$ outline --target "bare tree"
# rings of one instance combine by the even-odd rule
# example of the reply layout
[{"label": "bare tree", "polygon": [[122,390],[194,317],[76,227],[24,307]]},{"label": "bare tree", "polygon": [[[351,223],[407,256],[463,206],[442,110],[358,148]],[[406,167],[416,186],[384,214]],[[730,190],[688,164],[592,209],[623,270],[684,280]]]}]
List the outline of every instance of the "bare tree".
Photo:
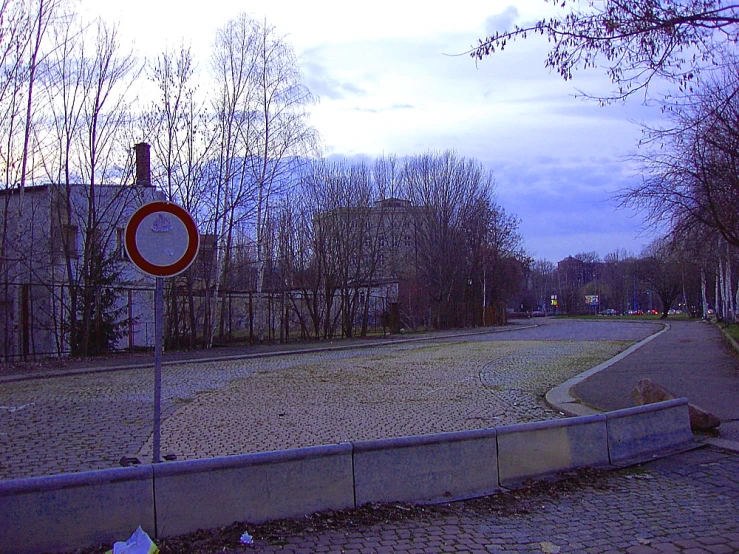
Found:
[{"label": "bare tree", "polygon": [[26,10],[26,4],[18,0],[2,0],[0,7],[0,126],[2,132],[2,143],[0,147],[0,162],[2,166],[2,187],[4,191],[2,211],[2,227],[0,231],[0,258],[2,265],[2,311],[0,324],[2,328],[2,353],[6,357],[13,354],[13,313],[9,307],[13,305],[17,289],[16,282],[20,277],[16,268],[19,260],[12,259],[11,252],[20,230],[18,226],[19,214],[11,212],[11,199],[14,189],[20,189],[20,184],[25,182],[26,176],[27,148],[23,147],[30,122],[25,116],[22,100],[28,85],[27,57],[28,45],[32,43],[33,29],[30,15]]},{"label": "bare tree", "polygon": [[712,81],[697,91],[691,103],[669,113],[671,124],[667,129],[650,129],[646,151],[637,157],[644,167],[645,177],[640,185],[623,191],[618,196],[623,205],[644,210],[650,224],[658,227],[666,223],[677,232],[686,232],[694,225],[704,225],[716,230],[732,245],[739,246],[739,121],[739,71],[735,65],[720,78]]},{"label": "bare tree", "polygon": [[288,272],[285,276],[286,287],[291,290],[290,301],[300,323],[304,335],[320,339],[324,319],[326,304],[323,299],[322,293],[326,271],[326,257],[322,255],[324,251],[322,230],[316,223],[321,207],[316,205],[314,191],[320,190],[324,172],[324,163],[316,161],[307,168],[302,177],[299,186],[282,205],[285,213],[282,217],[288,236],[283,236],[281,255]]},{"label": "bare tree", "polygon": [[[294,283],[300,290],[311,320],[313,334],[315,338],[332,336],[335,328],[336,311],[334,307],[336,292],[340,286],[340,280],[336,247],[337,236],[342,220],[338,215],[342,206],[340,192],[345,189],[344,176],[341,165],[318,159],[308,167],[301,179],[296,202],[298,221],[296,229],[302,236],[295,243],[302,246],[302,250],[294,256],[296,270]],[[310,253],[308,258],[304,253]]]},{"label": "bare tree", "polygon": [[[243,222],[249,222],[253,230],[257,273],[257,292],[261,291],[264,274],[265,223],[270,221],[269,208],[273,199],[288,190],[302,156],[311,151],[315,140],[315,131],[307,125],[306,108],[312,101],[311,95],[301,83],[296,61],[291,48],[272,28],[241,14],[218,32],[213,58],[213,64],[219,89],[214,101],[219,153],[218,158],[217,180],[213,192],[213,228],[220,241],[218,274],[214,287],[228,281],[232,267],[232,250],[235,229]],[[215,301],[211,317],[215,321]],[[256,301],[262,302],[259,293]],[[222,312],[221,331],[224,319]]]},{"label": "bare tree", "polygon": [[610,293],[610,297],[605,297],[601,299],[601,308],[607,308],[616,309],[621,313],[629,310],[633,296],[633,280],[630,273],[630,268],[636,257],[623,249],[617,249],[604,256],[601,272],[599,279],[608,286]]},{"label": "bare tree", "polygon": [[[24,1],[4,0],[0,4],[0,114],[3,139],[0,148],[0,160],[4,168],[2,185],[6,190],[1,216],[3,221],[0,231],[0,256],[3,260],[2,275],[3,302],[5,306],[25,305],[27,295],[11,297],[19,291],[30,290],[31,283],[39,280],[33,269],[44,252],[43,244],[37,240],[29,242],[23,233],[29,231],[23,219],[29,217],[31,211],[36,215],[36,208],[24,214],[24,191],[27,185],[36,183],[42,174],[39,160],[42,156],[39,126],[48,113],[43,99],[39,99],[38,86],[44,79],[46,58],[53,50],[47,39],[50,31],[63,15],[65,0],[44,0]],[[11,341],[10,332],[12,315],[8,309],[2,316],[3,351],[8,355]],[[10,250],[18,252],[20,241],[28,246],[19,256],[10,256]],[[28,348],[27,325],[23,325],[24,356]],[[11,201],[22,213],[11,214]],[[15,221],[15,229],[9,226],[11,221]]]},{"label": "bare tree", "polygon": [[255,97],[252,84],[257,68],[256,46],[258,38],[255,21],[243,14],[218,31],[213,52],[212,63],[217,88],[212,99],[217,153],[210,201],[209,232],[213,234],[217,242],[215,270],[209,288],[210,293],[205,324],[208,346],[212,346],[215,330],[218,293],[222,281],[229,277],[235,226],[245,214],[239,212],[239,207],[244,205],[253,188],[248,178],[244,155],[249,150],[248,141],[253,138],[254,117],[250,109]]},{"label": "bare tree", "polygon": [[[338,264],[343,336],[348,337],[354,336],[354,330],[360,306],[360,290],[364,287],[369,291],[378,262],[379,244],[383,227],[380,221],[383,214],[373,210],[373,202],[375,195],[370,168],[363,163],[344,168],[345,177],[341,182],[340,201],[344,210],[342,215],[337,211],[338,227],[333,234],[335,250],[339,255],[337,260]],[[366,332],[366,313],[362,312],[361,328]],[[391,241],[395,238],[386,235],[382,240]]]},{"label": "bare tree", "polygon": [[402,165],[397,156],[391,155],[386,157],[382,156],[376,159],[373,169],[373,177],[377,191],[377,194],[380,199],[401,198],[405,193],[403,186],[403,178]]},{"label": "bare tree", "polygon": [[[179,204],[192,214],[200,228],[204,227],[204,218],[207,212],[201,200],[204,196],[205,172],[208,157],[213,152],[213,136],[208,131],[207,115],[203,103],[197,99],[197,88],[194,81],[195,73],[190,48],[182,46],[178,50],[164,52],[156,59],[149,77],[156,84],[159,95],[152,105],[145,119],[147,137],[151,144],[159,175],[154,179],[160,183],[167,199]],[[197,308],[195,298],[195,280],[197,272],[208,265],[202,263],[189,268],[182,278],[168,280],[168,320],[167,340],[170,345],[177,346],[185,345],[193,347],[197,340]],[[186,292],[185,305],[180,309],[180,287],[183,280]],[[202,246],[202,256],[207,257],[212,253],[208,243]]]},{"label": "bare tree", "polygon": [[394,157],[380,159],[371,166],[361,163],[316,161],[305,171],[285,217],[292,236],[280,252],[289,260],[284,275],[289,286],[300,293],[292,299],[297,313],[299,297],[309,317],[298,316],[305,333],[328,338],[338,331],[340,324],[343,337],[367,333],[371,294],[380,294],[385,302],[383,310],[393,307],[397,326],[401,317],[409,324],[427,323],[430,310],[437,326],[472,325],[482,322],[483,298],[504,298],[511,290],[518,289],[522,280],[517,268],[524,264],[517,219],[506,215],[494,200],[491,174],[480,165],[448,153],[412,158],[402,165],[396,165]]},{"label": "bare tree", "polygon": [[440,154],[427,154],[409,159],[406,165],[404,174],[407,196],[420,210],[418,258],[419,274],[427,287],[432,301],[432,315],[437,327],[444,326],[456,320],[455,303],[461,302],[473,284],[477,253],[474,245],[479,243],[479,238],[467,243],[468,234],[487,230],[488,226],[484,216],[480,217],[481,209],[491,215],[493,199],[493,176],[477,162],[461,158],[449,151]]},{"label": "bare tree", "polygon": [[306,157],[315,153],[316,132],[307,122],[307,108],[314,102],[311,93],[303,84],[297,61],[291,45],[271,27],[265,24],[255,23],[253,28],[256,34],[255,49],[256,67],[253,75],[254,103],[250,108],[254,115],[253,139],[245,142],[248,149],[245,153],[251,179],[256,189],[255,239],[256,243],[258,275],[257,281],[258,293],[261,289],[264,271],[263,259],[264,223],[268,219],[271,200],[288,192],[293,184],[294,177]]},{"label": "bare tree", "polygon": [[472,57],[480,60],[494,52],[504,50],[511,42],[531,36],[544,36],[552,46],[545,59],[545,66],[556,71],[566,80],[572,79],[574,70],[605,67],[615,87],[611,96],[599,100],[623,99],[641,90],[646,95],[651,82],[657,77],[677,83],[684,91],[689,91],[701,70],[712,67],[721,61],[719,52],[739,40],[739,8],[734,4],[726,5],[720,0],[604,0],[566,0],[561,2],[551,1],[553,7],[564,10],[564,14],[542,19],[531,25],[515,26],[513,30],[500,30],[483,39],[469,52]]},{"label": "bare tree", "polygon": [[159,95],[153,103],[146,117],[146,134],[151,144],[153,153],[161,172],[159,179],[167,199],[177,203],[197,215],[202,191],[202,168],[212,148],[206,130],[206,116],[205,107],[196,96],[195,71],[190,47],[181,46],[176,50],[167,50],[156,59],[150,73],[150,78],[157,87]]},{"label": "bare tree", "polygon": [[482,304],[487,307],[506,302],[524,288],[527,274],[532,263],[523,246],[523,239],[519,230],[520,222],[518,218],[509,214],[497,203],[491,203],[485,207],[485,219],[483,223],[485,232],[481,246],[483,255],[482,260],[482,270],[475,281],[482,281],[481,287],[483,291]]},{"label": "bare tree", "polygon": [[[115,264],[119,262],[104,254],[115,249],[111,248],[116,239],[115,234],[123,214],[119,210],[116,196],[129,193],[127,189],[111,189],[101,186],[105,182],[130,178],[130,155],[123,137],[131,117],[129,89],[141,71],[131,53],[123,52],[117,28],[99,20],[92,28],[93,35],[90,42],[83,41],[80,56],[80,69],[82,73],[82,93],[80,136],[77,152],[77,170],[85,187],[83,205],[73,202],[71,206],[77,213],[73,216],[82,223],[82,257],[79,277],[81,288],[81,304],[79,308],[79,335],[71,339],[73,350],[84,355],[88,353],[93,322],[96,310],[99,281],[116,271]],[[88,53],[88,45],[92,51]]]},{"label": "bare tree", "polygon": [[26,2],[29,14],[31,33],[28,49],[26,100],[25,127],[23,137],[23,146],[21,162],[21,170],[19,187],[22,192],[25,185],[34,112],[34,87],[36,83],[37,70],[41,61],[42,51],[42,42],[50,25],[53,21],[55,11],[59,10],[63,0],[37,0],[37,2]]},{"label": "bare tree", "polygon": [[675,249],[675,245],[664,239],[658,239],[650,244],[645,250],[638,263],[638,270],[641,278],[647,285],[650,293],[656,292],[661,302],[661,318],[665,319],[680,293],[682,283],[681,279],[682,275],[679,252]]},{"label": "bare tree", "polygon": [[[101,285],[107,283],[119,271],[120,259],[114,254],[118,228],[122,226],[120,204],[133,201],[134,190],[123,187],[106,187],[105,183],[120,183],[130,179],[132,166],[130,153],[126,147],[131,121],[130,88],[140,72],[137,63],[131,53],[122,53],[117,28],[98,20],[91,27],[71,17],[54,35],[54,47],[45,67],[44,90],[51,113],[48,132],[50,149],[44,157],[44,167],[54,186],[52,211],[54,236],[64,260],[65,274],[63,280],[69,289],[68,319],[69,323],[69,341],[73,354],[85,355],[101,345],[92,345],[94,318],[100,318]],[[78,253],[77,247],[78,237],[82,245]]]},{"label": "bare tree", "polygon": [[532,263],[530,272],[532,288],[537,302],[541,309],[547,311],[552,304],[552,294],[556,291],[555,278],[555,274],[556,266],[550,261],[543,259],[537,259]]}]

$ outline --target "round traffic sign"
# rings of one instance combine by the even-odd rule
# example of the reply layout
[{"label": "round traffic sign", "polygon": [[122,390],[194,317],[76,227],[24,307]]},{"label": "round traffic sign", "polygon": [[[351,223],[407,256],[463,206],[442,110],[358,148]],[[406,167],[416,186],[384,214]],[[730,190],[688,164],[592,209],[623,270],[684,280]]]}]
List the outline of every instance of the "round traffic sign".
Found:
[{"label": "round traffic sign", "polygon": [[196,224],[190,214],[179,206],[171,202],[155,201],[146,204],[137,209],[128,221],[124,234],[124,245],[129,258],[138,269],[147,274],[156,277],[172,277],[186,270],[195,259],[199,246],[199,236]]}]

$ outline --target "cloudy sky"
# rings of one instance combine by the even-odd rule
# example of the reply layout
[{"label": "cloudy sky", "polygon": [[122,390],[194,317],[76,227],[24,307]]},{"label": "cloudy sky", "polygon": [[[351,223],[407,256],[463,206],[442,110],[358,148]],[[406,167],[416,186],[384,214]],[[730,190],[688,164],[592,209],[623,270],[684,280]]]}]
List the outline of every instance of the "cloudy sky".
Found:
[{"label": "cloudy sky", "polygon": [[359,2],[312,0],[208,0],[197,4],[168,0],[127,0],[123,2],[82,1],[83,12],[120,22],[122,35],[132,42],[140,57],[154,57],[166,47],[190,43],[202,71],[207,71],[210,50],[216,30],[241,12],[266,20],[293,43],[307,85],[318,98],[310,119],[322,136],[325,154],[356,158],[392,154],[403,156],[453,148],[460,156],[478,159],[494,172],[499,201],[509,213],[519,216],[527,250],[535,257],[556,261],[579,252],[597,251],[602,257],[618,248],[638,254],[651,237],[642,231],[641,220],[634,212],[616,209],[613,192],[638,181],[638,169],[626,160],[634,152],[640,135],[639,123],[654,122],[659,116],[658,109],[641,106],[637,99],[629,104],[603,107],[576,97],[579,89],[592,93],[609,91],[607,78],[599,71],[579,73],[568,83],[543,68],[547,41],[532,39],[510,45],[505,52],[476,63],[463,53],[487,32],[537,20],[553,10],[544,0],[491,0],[448,2],[431,9],[428,2],[404,0]]}]

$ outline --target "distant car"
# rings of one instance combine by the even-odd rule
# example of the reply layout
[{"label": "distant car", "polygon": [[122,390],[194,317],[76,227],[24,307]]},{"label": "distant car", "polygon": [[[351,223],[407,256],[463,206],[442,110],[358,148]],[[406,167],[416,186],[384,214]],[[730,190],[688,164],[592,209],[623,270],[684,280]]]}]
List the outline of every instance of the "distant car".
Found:
[{"label": "distant car", "polygon": [[644,312],[641,310],[630,310],[626,312],[626,315],[644,315]]},{"label": "distant car", "polygon": [[647,313],[650,315],[659,315],[659,312],[656,310],[651,310]]},{"label": "distant car", "polygon": [[614,309],[606,309],[602,311],[601,310],[600,315],[609,316],[613,316],[618,315],[618,311]]}]

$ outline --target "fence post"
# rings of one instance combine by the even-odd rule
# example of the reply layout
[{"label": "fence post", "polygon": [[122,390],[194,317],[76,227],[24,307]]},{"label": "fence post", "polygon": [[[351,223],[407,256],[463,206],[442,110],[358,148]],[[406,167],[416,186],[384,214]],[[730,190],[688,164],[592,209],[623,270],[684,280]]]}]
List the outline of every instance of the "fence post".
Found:
[{"label": "fence post", "polygon": [[135,344],[134,330],[133,317],[133,304],[132,306],[133,299],[132,290],[128,288],[128,334],[129,350],[133,351]]},{"label": "fence post", "polygon": [[22,348],[23,360],[26,361],[28,357],[30,348],[29,331],[29,284],[21,284],[21,305],[22,313],[21,318]]},{"label": "fence post", "polygon": [[254,336],[253,317],[254,319],[253,312],[253,293],[249,291],[249,343],[252,344],[254,343]]}]

